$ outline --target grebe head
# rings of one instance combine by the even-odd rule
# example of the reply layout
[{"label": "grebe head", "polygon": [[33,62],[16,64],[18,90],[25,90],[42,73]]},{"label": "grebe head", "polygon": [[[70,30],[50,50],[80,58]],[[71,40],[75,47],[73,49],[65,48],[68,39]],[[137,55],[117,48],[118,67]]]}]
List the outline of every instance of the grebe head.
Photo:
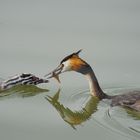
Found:
[{"label": "grebe head", "polygon": [[92,69],[89,64],[79,57],[79,53],[82,51],[80,50],[66,57],[62,60],[57,68],[47,75],[46,74],[47,78],[51,78],[53,77],[59,82],[60,82],[59,78],[59,74],[60,74],[64,72],[71,71],[75,71],[80,73],[84,75],[88,81],[89,83],[90,92],[93,96],[100,97],[98,98],[102,99],[106,97],[106,93],[105,95],[100,87],[96,77]]},{"label": "grebe head", "polygon": [[69,55],[62,60],[57,68],[50,73],[46,75],[48,78],[52,78],[52,77],[56,78],[60,83],[58,75],[65,72],[70,71],[75,71],[80,73],[85,74],[90,70],[90,67],[88,63],[87,63],[79,57],[79,53],[83,50],[80,50],[76,52],[71,54],[72,55]]}]

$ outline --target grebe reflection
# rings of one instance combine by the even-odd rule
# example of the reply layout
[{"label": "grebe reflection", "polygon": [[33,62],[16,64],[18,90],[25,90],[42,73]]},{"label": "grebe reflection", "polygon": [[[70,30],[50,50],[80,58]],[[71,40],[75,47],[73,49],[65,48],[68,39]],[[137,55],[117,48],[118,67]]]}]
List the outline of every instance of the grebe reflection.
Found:
[{"label": "grebe reflection", "polygon": [[45,97],[45,99],[49,101],[49,102],[58,112],[64,121],[66,122],[75,129],[75,126],[78,125],[79,125],[86,121],[90,119],[91,115],[97,111],[97,107],[99,100],[98,98],[94,97],[91,96],[89,100],[85,103],[84,107],[82,107],[82,109],[78,111],[74,111],[67,107],[65,107],[62,103],[61,104],[59,100],[60,94],[60,88],[58,91],[53,97],[49,96]]}]

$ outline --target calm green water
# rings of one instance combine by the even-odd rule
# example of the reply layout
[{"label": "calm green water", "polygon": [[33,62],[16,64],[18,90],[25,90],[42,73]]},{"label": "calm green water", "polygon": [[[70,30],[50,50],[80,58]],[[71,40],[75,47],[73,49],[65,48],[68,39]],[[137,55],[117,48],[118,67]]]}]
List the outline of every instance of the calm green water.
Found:
[{"label": "calm green water", "polygon": [[[120,0],[116,1],[109,0],[105,1],[95,1],[97,0],[82,1],[78,0],[74,1],[33,1],[29,0],[19,1],[14,0],[10,1],[0,1],[0,78],[4,79],[13,75],[24,72],[29,72],[42,77],[56,67],[65,56],[77,50],[82,49],[81,57],[90,64],[93,68],[101,86],[105,92],[111,95],[120,94],[135,89],[140,90],[140,78],[139,74],[140,68],[140,18],[140,1],[124,1]],[[74,72],[63,74],[60,76],[61,84],[52,79],[50,83],[42,84],[37,87],[32,86],[24,87],[16,87],[1,94],[0,101],[0,139],[5,140],[38,140],[73,139],[79,140],[92,139],[103,140],[107,139],[114,140],[140,140],[140,113],[118,107],[111,108],[107,100],[99,101],[91,97],[88,90],[88,84],[83,76]]]},{"label": "calm green water", "polygon": [[[48,91],[32,86],[25,87],[17,87],[10,90],[4,93],[0,94],[6,96],[1,97],[0,104],[0,111],[1,117],[0,121],[1,127],[0,127],[2,139],[36,139],[34,140],[41,139],[85,139],[88,137],[94,137],[98,139],[110,138],[111,139],[127,139],[125,140],[134,139],[139,139],[140,135],[140,113],[129,110],[126,110],[118,107],[112,108],[109,106],[107,101],[98,101],[97,99],[90,96],[88,91],[81,90],[76,88],[74,92],[72,88],[59,89],[55,91]],[[109,88],[104,90],[110,94],[118,94],[127,89],[117,88]]]}]

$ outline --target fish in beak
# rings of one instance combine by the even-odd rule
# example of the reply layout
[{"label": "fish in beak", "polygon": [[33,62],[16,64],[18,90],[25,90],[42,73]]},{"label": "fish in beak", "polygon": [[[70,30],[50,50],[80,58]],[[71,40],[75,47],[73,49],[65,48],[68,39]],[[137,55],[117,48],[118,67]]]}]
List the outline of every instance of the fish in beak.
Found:
[{"label": "fish in beak", "polygon": [[48,74],[47,74],[44,76],[48,78],[46,79],[54,78],[60,83],[61,83],[59,78],[59,74],[63,73],[62,72],[63,66],[63,64],[60,64],[57,68]]}]

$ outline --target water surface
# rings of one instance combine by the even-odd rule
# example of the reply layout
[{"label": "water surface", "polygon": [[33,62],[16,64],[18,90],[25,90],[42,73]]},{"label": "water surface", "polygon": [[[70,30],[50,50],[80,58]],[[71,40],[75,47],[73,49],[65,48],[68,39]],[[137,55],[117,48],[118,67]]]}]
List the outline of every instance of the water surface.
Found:
[{"label": "water surface", "polygon": [[[50,1],[34,1],[30,0],[26,1],[14,0],[10,1],[6,0],[0,2],[0,78],[4,79],[10,76],[24,72],[32,73],[38,76],[42,77],[56,67],[65,56],[78,50],[84,49],[80,56],[92,66],[100,84],[104,91],[111,95],[120,94],[127,91],[140,88],[140,78],[139,74],[140,68],[140,18],[140,1],[122,0],[115,1],[109,0],[103,1],[91,0],[87,1],[79,0],[66,1],[60,0],[59,2],[54,0]],[[74,72],[66,73],[60,76],[61,82],[60,86],[55,80],[51,80],[50,83],[40,85],[37,87],[16,87],[10,90],[0,94],[0,138],[3,140],[35,140],[74,139],[78,140],[93,139],[97,139],[102,140],[106,139],[121,140],[138,140],[140,137],[140,114],[134,111],[117,107],[111,108],[107,100],[99,101],[91,97],[88,88],[88,83],[82,75]]]}]

